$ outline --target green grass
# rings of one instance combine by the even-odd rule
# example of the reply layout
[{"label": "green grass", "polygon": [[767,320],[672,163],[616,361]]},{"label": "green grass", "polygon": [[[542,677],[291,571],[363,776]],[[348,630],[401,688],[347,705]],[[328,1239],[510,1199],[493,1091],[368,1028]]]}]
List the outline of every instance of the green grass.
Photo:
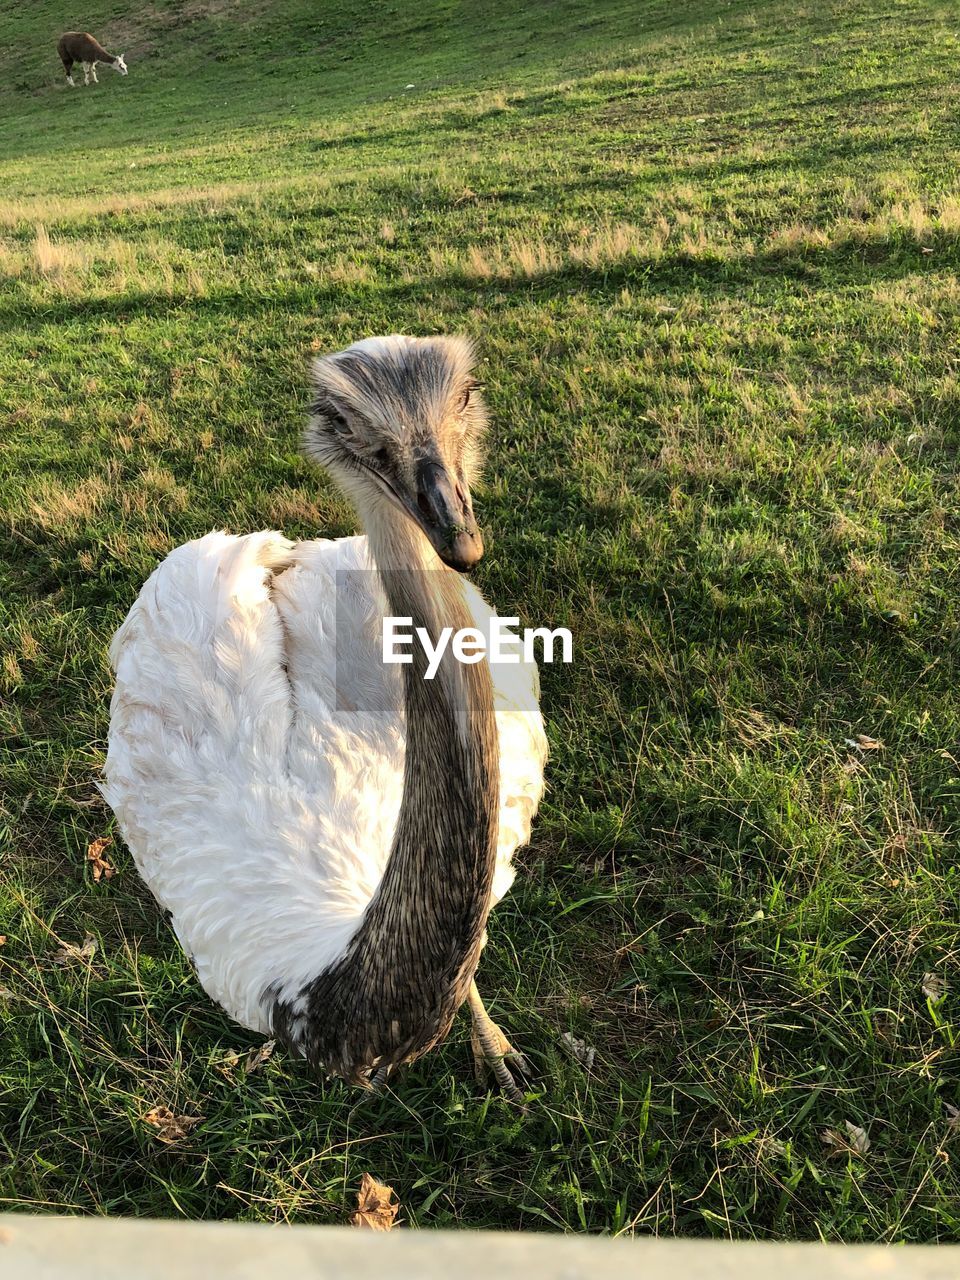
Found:
[{"label": "green grass", "polygon": [[[70,92],[55,60],[59,6],[40,0],[0,16],[0,629],[0,934],[0,1207],[96,1213],[342,1222],[365,1170],[394,1185],[411,1225],[942,1242],[960,1237],[956,1107],[960,1107],[958,556],[960,44],[953,11],[914,0],[887,3],[527,3],[154,3],[129,13],[113,0],[90,0],[83,20],[111,49],[126,50],[131,75]],[[525,1118],[471,1079],[466,1024],[377,1101],[320,1081],[281,1051],[249,1076],[231,1055],[257,1045],[208,1002],[117,839],[109,852],[118,874],[95,884],[84,853],[112,825],[94,789],[109,715],[105,645],[159,556],[212,527],[342,534],[354,528],[346,503],[298,457],[307,353],[391,331],[466,331],[479,341],[495,426],[480,506],[489,548],[478,580],[501,609],[573,629],[577,665],[543,673],[551,745],[550,790],[513,894],[495,916],[480,978],[492,1010],[541,1070],[538,1098]],[[158,1104],[203,1121],[166,1146],[142,1117]],[[559,1049],[566,1030],[598,1049],[588,1076]],[[865,1155],[823,1141],[849,1122],[870,1134]],[[99,946],[92,960],[56,958],[90,933]],[[883,749],[849,748],[862,733]]]}]

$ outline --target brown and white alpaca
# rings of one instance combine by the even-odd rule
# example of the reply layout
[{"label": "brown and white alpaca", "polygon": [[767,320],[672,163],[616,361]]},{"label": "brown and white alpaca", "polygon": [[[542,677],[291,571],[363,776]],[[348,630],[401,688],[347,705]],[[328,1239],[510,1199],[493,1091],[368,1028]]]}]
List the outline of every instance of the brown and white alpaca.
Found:
[{"label": "brown and white alpaca", "polygon": [[107,64],[124,76],[129,73],[123,55],[110,55],[95,38],[88,33],[76,32],[66,32],[59,38],[57,49],[65,71],[68,83],[73,86],[72,68],[75,62],[82,63],[84,71],[84,84],[89,85],[91,74],[94,82],[98,83],[96,72],[96,63],[101,62]]}]

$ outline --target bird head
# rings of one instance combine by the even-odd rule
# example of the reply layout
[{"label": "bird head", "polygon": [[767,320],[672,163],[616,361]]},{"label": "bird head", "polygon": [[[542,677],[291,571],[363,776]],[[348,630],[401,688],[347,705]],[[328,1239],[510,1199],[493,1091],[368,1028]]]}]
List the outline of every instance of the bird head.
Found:
[{"label": "bird head", "polygon": [[471,485],[480,467],[480,446],[487,419],[479,385],[473,374],[474,355],[469,341],[460,337],[416,338],[394,335],[364,339],[340,352],[317,359],[312,366],[313,398],[305,442],[305,452],[327,468],[356,504],[365,520],[385,504],[415,523],[444,564],[461,572],[472,568],[483,555],[483,543],[472,509]]}]

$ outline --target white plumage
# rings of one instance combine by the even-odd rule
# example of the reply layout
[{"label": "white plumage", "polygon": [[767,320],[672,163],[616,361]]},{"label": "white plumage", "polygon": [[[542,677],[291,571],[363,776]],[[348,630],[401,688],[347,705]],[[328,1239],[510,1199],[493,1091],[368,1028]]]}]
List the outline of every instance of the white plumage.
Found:
[{"label": "white plumage", "polygon": [[[405,733],[401,668],[381,663],[381,620],[387,609],[364,537],[291,543],[270,531],[241,537],[215,532],[176,549],[154,572],[115,637],[110,652],[116,675],[103,790],[144,879],[165,909],[208,994],[242,1025],[264,1034],[271,1031],[267,990],[291,1002],[311,979],[342,956],[380,882],[391,848],[402,794]],[[512,854],[527,838],[542,792],[546,748],[534,665],[492,667],[500,748],[500,823],[493,897],[497,901],[513,883]],[[464,583],[476,625],[486,632],[490,609],[472,584]],[[355,591],[337,590],[337,570],[365,570]],[[337,623],[350,634],[335,647]]]}]

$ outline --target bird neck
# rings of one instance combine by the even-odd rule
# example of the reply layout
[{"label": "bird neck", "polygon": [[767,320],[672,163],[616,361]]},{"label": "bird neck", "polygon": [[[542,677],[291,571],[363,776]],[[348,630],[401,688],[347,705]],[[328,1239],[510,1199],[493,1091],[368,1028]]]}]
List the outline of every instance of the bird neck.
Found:
[{"label": "bird neck", "polygon": [[[412,644],[412,662],[403,666],[406,746],[402,800],[389,861],[368,916],[377,936],[376,948],[392,955],[398,972],[414,973],[424,1001],[451,1004],[443,1035],[467,992],[477,966],[490,906],[499,824],[499,753],[490,670],[486,661],[469,665],[457,661],[448,643],[433,680],[425,680],[427,658],[421,643]],[[385,540],[372,546],[392,616],[411,618],[413,628],[425,628],[434,647],[444,626],[456,632],[475,623],[466,599],[464,578],[441,564],[425,537],[403,516]]]},{"label": "bird neck", "polygon": [[[413,644],[413,662],[402,667],[406,718],[406,747],[402,799],[389,859],[380,884],[342,958],[305,989],[306,1006],[298,1010],[296,1038],[308,1057],[333,1074],[359,1080],[367,1067],[411,1061],[444,1039],[473,979],[484,937],[496,859],[499,813],[499,757],[491,675],[487,663],[461,664],[447,648],[434,679],[425,680],[427,660],[421,645]],[[434,644],[444,626],[459,630],[473,624],[461,577],[443,566],[413,522],[399,515],[366,522],[372,551],[391,613],[427,630]],[[274,1024],[283,1035],[285,1011],[277,1008]]]}]

